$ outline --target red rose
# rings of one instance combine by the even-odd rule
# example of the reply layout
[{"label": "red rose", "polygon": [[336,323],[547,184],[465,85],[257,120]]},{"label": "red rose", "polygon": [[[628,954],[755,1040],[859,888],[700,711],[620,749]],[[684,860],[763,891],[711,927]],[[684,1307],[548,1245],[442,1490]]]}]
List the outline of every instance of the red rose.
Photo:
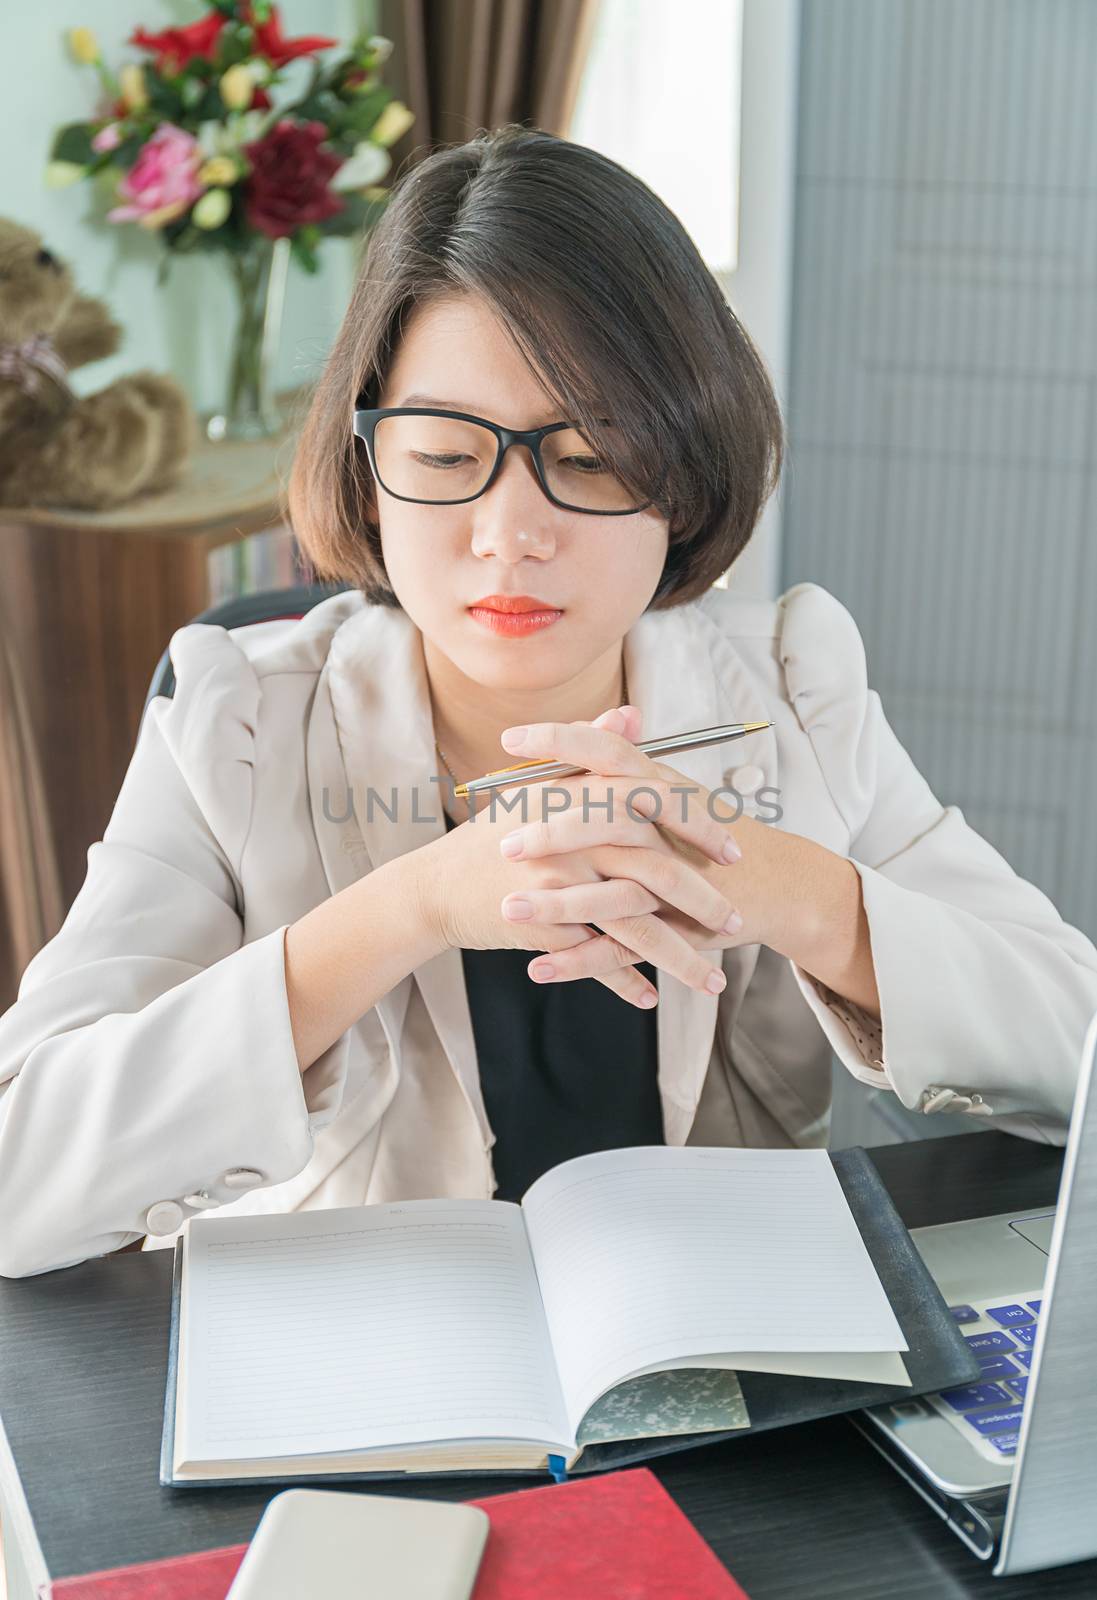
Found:
[{"label": "red rose", "polygon": [[185,27],[169,28],[155,34],[138,27],[128,41],[135,46],[155,54],[157,69],[170,75],[178,74],[191,60],[198,58],[214,61],[220,34],[225,25],[226,18],[218,12],[212,12],[197,22]]},{"label": "red rose", "polygon": [[304,224],[320,222],[344,209],[341,197],[329,188],[329,181],[342,164],[342,157],[321,148],[328,131],[320,122],[297,123],[285,120],[278,122],[263,138],[244,147],[252,168],[245,187],[245,210],[249,225],[273,238],[290,235]]},{"label": "red rose", "polygon": [[301,56],[308,55],[337,44],[337,40],[321,36],[300,36],[289,41],[282,36],[281,21],[277,6],[272,5],[265,21],[256,23],[247,8],[246,19],[252,22],[256,51],[277,68]]}]

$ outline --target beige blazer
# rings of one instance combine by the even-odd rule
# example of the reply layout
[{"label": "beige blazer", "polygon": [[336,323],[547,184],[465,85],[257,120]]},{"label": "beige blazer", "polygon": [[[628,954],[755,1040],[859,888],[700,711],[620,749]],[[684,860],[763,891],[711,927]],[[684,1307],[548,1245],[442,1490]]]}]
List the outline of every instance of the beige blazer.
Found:
[{"label": "beige blazer", "polygon": [[[89,847],[87,878],[60,931],[26,967],[17,1001],[0,1020],[0,1274],[27,1275],[83,1260],[140,1239],[166,1245],[199,1210],[282,1211],[435,1195],[490,1196],[493,1140],[481,1096],[460,950],[450,949],[406,977],[300,1077],[286,999],[283,940],[287,925],[382,862],[444,834],[421,636],[404,612],[367,605],[355,591],[330,597],[299,622],[180,628],[170,641],[177,691],[151,702],[104,838]],[[886,722],[853,617],[827,590],[802,582],[769,603],[714,589],[696,603],[640,617],[624,640],[628,684],[650,733],[750,719],[776,724],[737,743],[674,758],[674,766],[712,790],[728,784],[751,798],[748,808],[853,859],[861,878],[882,1007],[882,1029],[834,998],[795,964],[754,943],[722,953],[727,987],[713,998],[660,973],[659,1083],[668,1143],[817,1146],[827,1141],[832,1049],[857,1080],[895,1091],[908,1108],[981,1116],[1029,1138],[1063,1142],[1086,1024],[1097,1007],[1097,949],[950,807],[937,800]]]}]

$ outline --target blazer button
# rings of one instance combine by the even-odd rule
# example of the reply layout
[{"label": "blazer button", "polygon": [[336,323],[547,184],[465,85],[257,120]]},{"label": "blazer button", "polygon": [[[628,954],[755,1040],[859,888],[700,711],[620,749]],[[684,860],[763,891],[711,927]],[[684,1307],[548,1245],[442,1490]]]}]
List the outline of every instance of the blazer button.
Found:
[{"label": "blazer button", "polygon": [[184,1214],[179,1204],[174,1201],[166,1200],[152,1204],[145,1213],[145,1223],[147,1232],[154,1236],[165,1236],[174,1232],[179,1228],[184,1220]]},{"label": "blazer button", "polygon": [[231,1169],[225,1173],[222,1181],[228,1189],[249,1190],[262,1185],[264,1179],[262,1173],[251,1169]]},{"label": "blazer button", "polygon": [[765,782],[765,772],[758,765],[748,764],[732,769],[724,774],[725,782],[741,796],[753,795]]}]

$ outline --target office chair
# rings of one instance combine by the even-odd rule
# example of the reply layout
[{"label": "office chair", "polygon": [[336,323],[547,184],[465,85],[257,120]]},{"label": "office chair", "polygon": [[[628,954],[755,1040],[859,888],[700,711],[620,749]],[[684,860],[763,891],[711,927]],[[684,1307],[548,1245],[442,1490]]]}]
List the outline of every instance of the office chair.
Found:
[{"label": "office chair", "polygon": [[[299,619],[317,604],[333,595],[354,587],[350,584],[303,584],[291,587],[260,591],[223,600],[204,610],[191,620],[195,623],[214,624],[232,628],[265,621]],[[155,668],[145,700],[142,716],[153,698],[160,695],[170,697],[174,694],[175,680],[169,649],[165,648]]]}]

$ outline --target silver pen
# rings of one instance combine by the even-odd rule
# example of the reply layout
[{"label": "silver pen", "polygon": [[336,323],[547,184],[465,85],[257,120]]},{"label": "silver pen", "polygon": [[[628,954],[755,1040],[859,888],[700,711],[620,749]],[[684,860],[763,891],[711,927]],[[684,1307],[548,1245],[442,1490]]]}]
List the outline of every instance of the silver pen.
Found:
[{"label": "silver pen", "polygon": [[[588,768],[555,762],[527,761],[514,766],[495,770],[483,776],[455,786],[455,796],[465,797],[502,787],[589,772]],[[676,753],[711,746],[774,726],[771,721],[728,724],[639,742],[634,748],[650,756]]]}]

